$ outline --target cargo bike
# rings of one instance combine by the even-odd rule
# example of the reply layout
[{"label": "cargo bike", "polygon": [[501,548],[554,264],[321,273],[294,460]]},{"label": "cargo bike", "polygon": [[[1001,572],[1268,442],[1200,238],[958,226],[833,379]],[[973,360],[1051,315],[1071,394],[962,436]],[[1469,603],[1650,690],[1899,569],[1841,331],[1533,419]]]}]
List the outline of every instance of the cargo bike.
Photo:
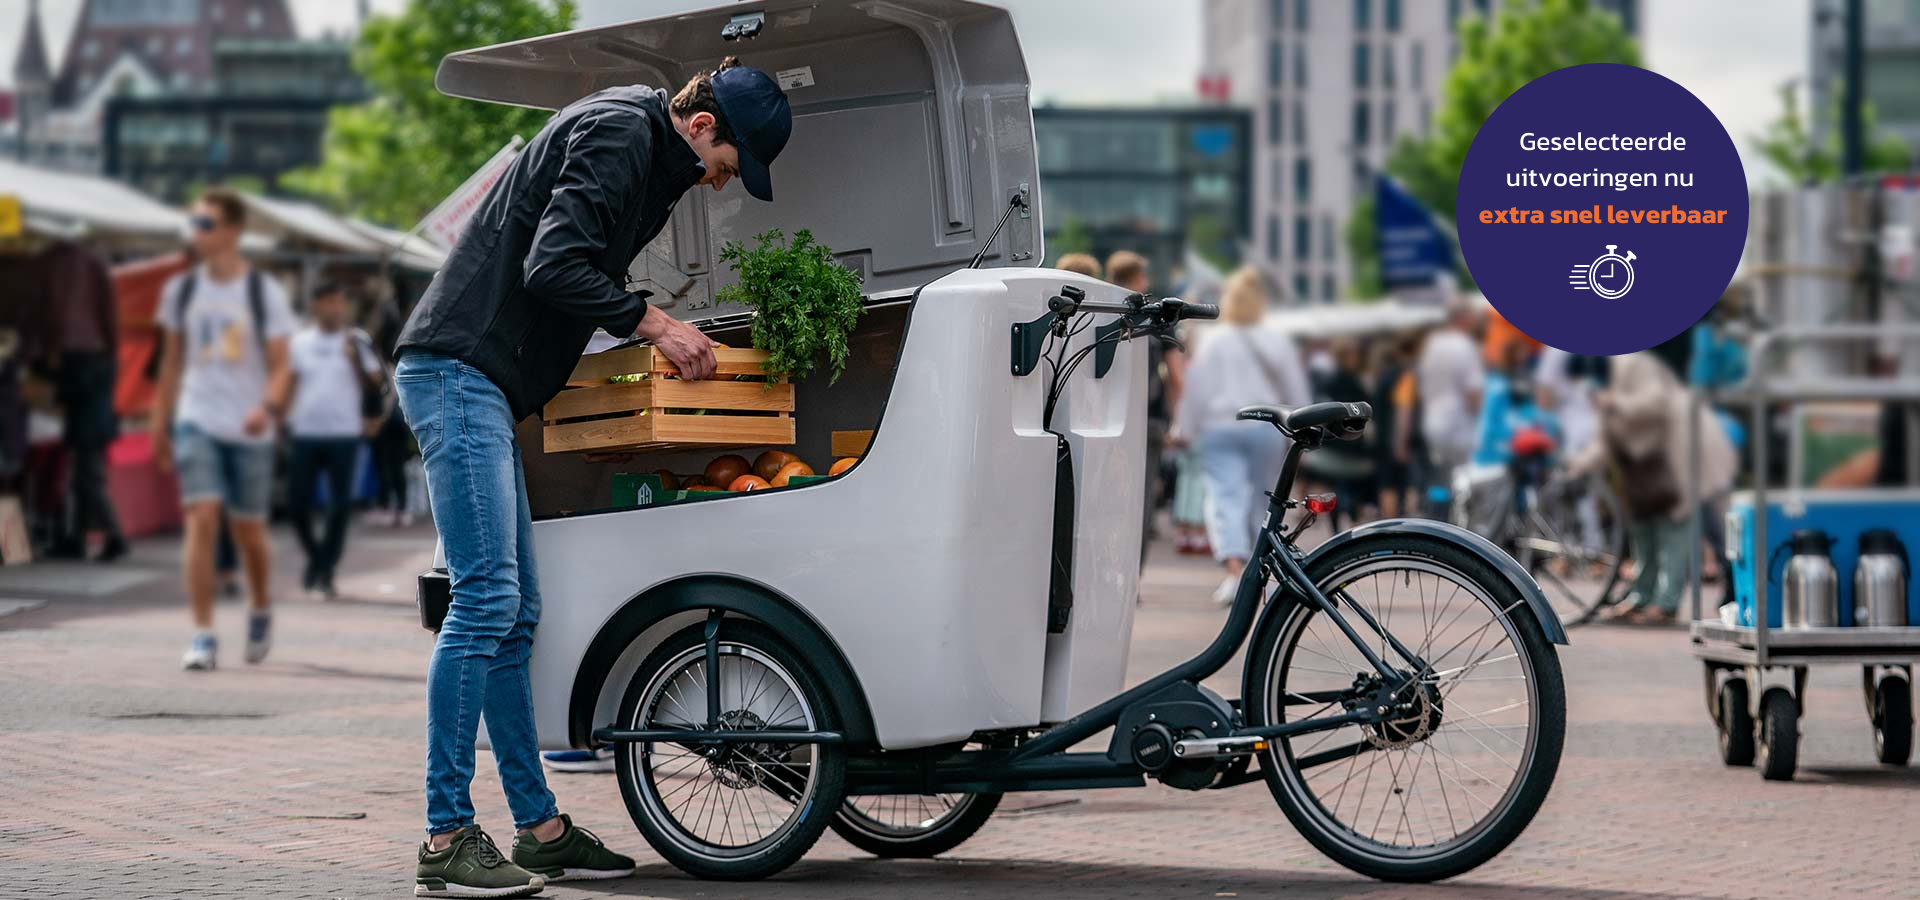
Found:
[{"label": "cargo bike", "polygon": [[[932,856],[960,845],[987,821],[1004,793],[1142,786],[1150,780],[1196,792],[1264,782],[1293,826],[1335,861],[1376,878],[1422,882],[1460,874],[1492,858],[1521,832],[1543,802],[1558,765],[1565,725],[1559,622],[1528,573],[1486,540],[1439,521],[1378,521],[1303,551],[1295,541],[1327,501],[1291,496],[1302,454],[1362,432],[1371,413],[1364,403],[1245,409],[1243,428],[1277,428],[1292,440],[1245,573],[1215,639],[1186,662],[1122,691],[1140,571],[1147,342],[1213,310],[1172,299],[1154,300],[1037,264],[1041,214],[1026,68],[1005,10],[956,0],[736,4],[458,53],[442,62],[438,87],[457,96],[553,108],[612,83],[676,84],[729,53],[778,75],[796,110],[777,202],[761,205],[733,192],[688,195],[669,229],[624,275],[658,304],[733,347],[743,344],[748,316],[713,307],[715,247],[772,228],[809,228],[865,279],[866,305],[843,378],[749,386],[758,398],[686,423],[683,408],[742,394],[738,384],[661,381],[605,386],[607,372],[648,371],[648,347],[620,347],[582,358],[575,389],[519,427],[544,605],[531,664],[536,731],[547,749],[613,745],[620,788],[637,828],[667,861],[701,878],[750,879],[775,874],[802,856],[827,828],[879,856]],[[683,471],[724,447],[792,449],[800,458],[858,457],[841,475],[748,493],[709,492],[610,504],[608,491],[629,471]],[[445,573],[421,577],[423,616],[446,601]],[[625,397],[656,408],[567,420]]]}]

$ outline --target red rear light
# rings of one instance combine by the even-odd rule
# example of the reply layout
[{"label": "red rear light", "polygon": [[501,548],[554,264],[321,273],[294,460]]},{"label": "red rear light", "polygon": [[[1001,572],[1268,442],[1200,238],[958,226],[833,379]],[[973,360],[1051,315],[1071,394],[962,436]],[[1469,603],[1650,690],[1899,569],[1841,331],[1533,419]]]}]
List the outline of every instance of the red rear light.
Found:
[{"label": "red rear light", "polygon": [[1312,494],[1304,497],[1304,505],[1309,512],[1318,515],[1328,514],[1336,508],[1337,502],[1336,494]]}]

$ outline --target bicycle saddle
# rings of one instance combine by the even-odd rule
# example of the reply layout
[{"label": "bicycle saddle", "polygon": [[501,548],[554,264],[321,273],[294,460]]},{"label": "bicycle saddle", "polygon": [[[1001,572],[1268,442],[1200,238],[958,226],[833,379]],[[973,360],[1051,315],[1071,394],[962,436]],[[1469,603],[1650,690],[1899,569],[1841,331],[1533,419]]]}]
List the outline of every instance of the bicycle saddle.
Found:
[{"label": "bicycle saddle", "polygon": [[1290,436],[1315,428],[1321,428],[1330,436],[1344,440],[1353,440],[1362,434],[1372,414],[1371,406],[1364,402],[1323,402],[1296,407],[1258,405],[1242,408],[1236,415],[1236,419],[1268,422]]}]

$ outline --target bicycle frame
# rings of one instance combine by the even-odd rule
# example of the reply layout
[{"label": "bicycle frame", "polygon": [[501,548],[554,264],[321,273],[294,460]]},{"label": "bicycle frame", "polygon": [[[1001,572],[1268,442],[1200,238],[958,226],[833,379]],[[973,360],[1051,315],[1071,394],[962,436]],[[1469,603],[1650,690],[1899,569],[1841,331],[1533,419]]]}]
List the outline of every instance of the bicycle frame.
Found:
[{"label": "bicycle frame", "polygon": [[[1302,434],[1292,442],[1276,488],[1271,492],[1267,514],[1256,540],[1254,559],[1243,571],[1228,618],[1212,642],[1200,654],[1023,743],[1014,751],[1014,759],[1030,759],[1061,751],[1115,724],[1126,707],[1182,680],[1197,683],[1222,669],[1253,632],[1269,571],[1285,586],[1329,616],[1383,678],[1394,684],[1405,677],[1380,657],[1341,613],[1341,606],[1321,592],[1304,571],[1297,548],[1287,542],[1281,529],[1302,456],[1320,445],[1316,439]],[[1255,729],[1235,728],[1234,737],[1275,738],[1379,721],[1382,714],[1369,708],[1340,715],[1299,720]],[[1369,628],[1418,669],[1425,664],[1355,604],[1348,604]]]},{"label": "bicycle frame", "polygon": [[[945,748],[887,753],[856,753],[848,764],[849,794],[993,792],[1144,785],[1145,770],[1131,762],[1114,760],[1107,753],[1067,752],[1073,746],[1117,724],[1128,708],[1181,681],[1195,685],[1222,669],[1254,632],[1269,575],[1334,621],[1380,676],[1385,693],[1399,690],[1427,667],[1423,660],[1384,629],[1360,605],[1323,593],[1305,573],[1300,552],[1281,530],[1301,458],[1321,444],[1317,432],[1294,438],[1256,540],[1255,557],[1243,572],[1226,621],[1211,643],[1194,657],[1056,726],[1008,746],[977,750]],[[845,736],[833,731],[760,732],[728,730],[719,725],[717,707],[699,730],[601,728],[594,739],[608,743],[667,742],[713,746],[738,743],[841,744]],[[1287,737],[1382,721],[1387,708],[1368,702],[1341,712],[1247,729],[1236,721],[1228,737],[1258,740]],[[722,618],[717,609],[707,621],[708,698],[718,698],[717,665]],[[1346,758],[1367,749],[1361,743],[1304,757],[1298,762],[1309,767]],[[1404,668],[1382,658],[1362,634],[1362,628],[1390,648]],[[1299,702],[1334,703],[1355,692],[1326,692],[1328,697],[1302,696]],[[1359,615],[1358,627],[1344,616],[1347,609]]]}]

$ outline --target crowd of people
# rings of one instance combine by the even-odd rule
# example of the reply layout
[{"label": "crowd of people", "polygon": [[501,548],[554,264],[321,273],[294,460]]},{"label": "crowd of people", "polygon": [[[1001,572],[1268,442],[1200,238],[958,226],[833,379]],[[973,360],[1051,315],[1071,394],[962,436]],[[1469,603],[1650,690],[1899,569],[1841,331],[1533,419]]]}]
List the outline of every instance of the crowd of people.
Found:
[{"label": "crowd of people", "polygon": [[[1602,517],[1618,514],[1629,537],[1630,586],[1607,615],[1625,623],[1673,622],[1694,561],[1701,556],[1710,579],[1725,569],[1721,511],[1735,483],[1744,434],[1736,421],[1695,402],[1695,391],[1744,378],[1745,357],[1717,326],[1724,313],[1658,348],[1617,357],[1583,356],[1540,345],[1478,299],[1455,301],[1435,324],[1344,339],[1291,333],[1262,320],[1278,301],[1271,277],[1250,266],[1232,273],[1222,289],[1218,322],[1188,322],[1176,346],[1155,346],[1151,361],[1148,450],[1148,539],[1163,509],[1177,552],[1211,555],[1224,570],[1214,600],[1229,604],[1287,448],[1285,438],[1265,424],[1235,420],[1239,408],[1257,404],[1299,405],[1326,400],[1370,403],[1374,419],[1359,441],[1333,443],[1303,460],[1303,490],[1334,495],[1331,527],[1405,514],[1449,519],[1484,532],[1494,528],[1463,501],[1475,480],[1564,479],[1603,483],[1621,500],[1617,513],[1590,495],[1578,499],[1575,529],[1592,544],[1601,543]],[[1102,263],[1087,254],[1065,254],[1055,265],[1142,292],[1149,282],[1145,259],[1124,250]],[[1691,434],[1701,435],[1700,472],[1695,495],[1702,499],[1707,544],[1691,548],[1685,480],[1691,477]]]},{"label": "crowd of people", "polygon": [[[298,305],[278,278],[250,264],[239,248],[249,209],[239,194],[216,188],[202,193],[188,216],[190,266],[162,287],[155,316],[160,338],[153,365],[140,376],[151,380],[154,398],[147,420],[153,466],[177,480],[184,534],[181,559],[193,631],[183,665],[193,671],[215,666],[214,600],[222,592],[249,598],[244,659],[259,663],[270,650],[273,558],[268,528],[269,513],[281,509],[304,554],[302,586],[317,597],[336,597],[335,580],[356,501],[370,499],[376,521],[405,525],[411,500],[406,469],[413,442],[394,406],[387,355],[356,322],[356,301],[347,283],[323,280],[308,289]],[[13,333],[33,335],[32,351],[13,354],[25,421],[58,422],[58,430],[2,455],[18,463],[2,468],[29,499],[26,511],[39,556],[60,559],[90,559],[111,564],[129,551],[109,488],[108,449],[119,438],[120,326],[115,286],[103,261],[80,245],[62,242],[31,256],[40,294],[59,296],[51,321],[21,319]],[[23,437],[34,428],[8,428]]]}]

